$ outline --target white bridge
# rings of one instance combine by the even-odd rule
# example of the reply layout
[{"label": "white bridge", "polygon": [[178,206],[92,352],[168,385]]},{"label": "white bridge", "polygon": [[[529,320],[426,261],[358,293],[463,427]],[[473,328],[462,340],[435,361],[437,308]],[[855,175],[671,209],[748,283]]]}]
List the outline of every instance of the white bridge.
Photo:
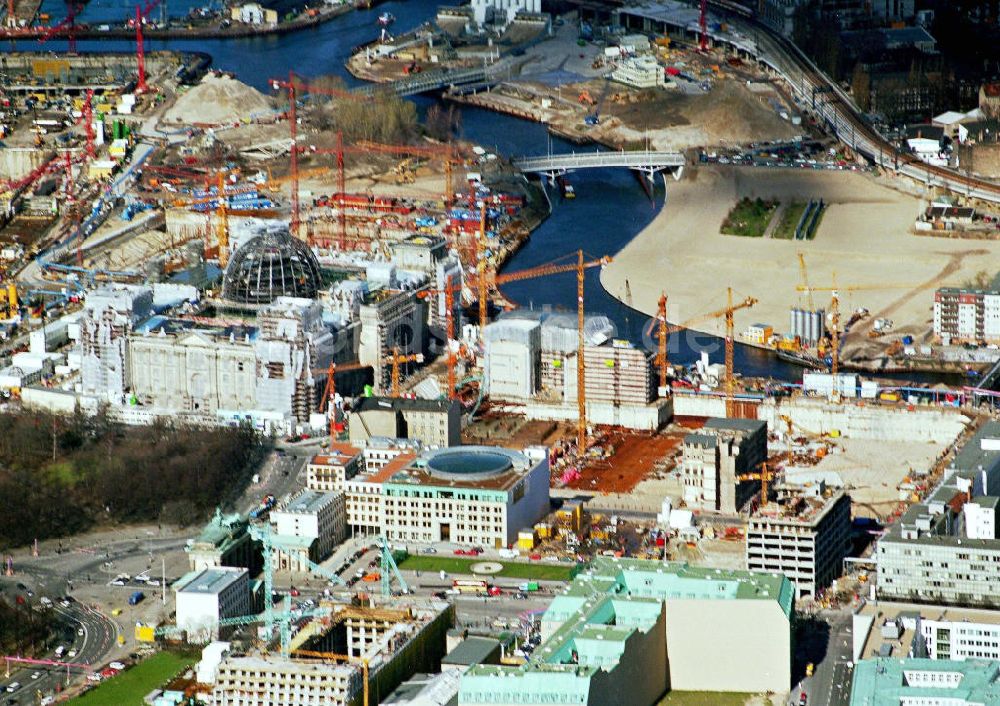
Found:
[{"label": "white bridge", "polygon": [[598,168],[626,168],[642,172],[651,177],[656,173],[665,170],[673,170],[675,179],[679,179],[685,164],[685,156],[678,152],[650,151],[600,151],[581,153],[576,152],[514,158],[511,163],[520,171],[543,174],[551,178],[574,170]]}]

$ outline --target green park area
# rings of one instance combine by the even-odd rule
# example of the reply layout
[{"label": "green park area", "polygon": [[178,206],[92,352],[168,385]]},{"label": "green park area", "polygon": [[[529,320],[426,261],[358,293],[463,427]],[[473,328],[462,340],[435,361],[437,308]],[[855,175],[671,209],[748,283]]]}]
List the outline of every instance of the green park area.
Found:
[{"label": "green park area", "polygon": [[[536,580],[556,580],[567,581],[572,579],[579,570],[577,563],[554,563],[538,562],[530,563],[508,562],[500,562],[503,568],[490,576]],[[487,560],[429,555],[410,555],[399,564],[400,569],[411,571],[426,571],[433,572],[444,571],[450,574],[473,575],[472,566]]]},{"label": "green park area", "polygon": [[162,686],[171,679],[192,665],[196,661],[195,657],[180,655],[170,652],[160,652],[153,656],[102,683],[98,687],[71,701],[74,706],[142,706],[144,697],[153,690]]},{"label": "green park area", "polygon": [[764,235],[778,205],[777,201],[744,197],[733,208],[723,223],[721,229],[721,234],[749,237],[760,237]]}]

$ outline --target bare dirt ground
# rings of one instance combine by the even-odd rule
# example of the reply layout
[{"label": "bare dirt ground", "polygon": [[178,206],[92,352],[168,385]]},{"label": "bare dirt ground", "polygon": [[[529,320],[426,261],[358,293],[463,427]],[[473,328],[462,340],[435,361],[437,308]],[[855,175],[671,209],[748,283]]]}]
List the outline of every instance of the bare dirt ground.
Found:
[{"label": "bare dirt ground", "polygon": [[[889,315],[895,322],[895,333],[929,338],[934,289],[944,285],[960,285],[980,272],[1000,270],[1000,243],[979,241],[973,243],[915,236],[908,232],[921,207],[920,199],[885,188],[866,175],[853,172],[721,167],[691,169],[682,181],[667,183],[667,204],[648,227],[631,241],[602,272],[602,283],[612,295],[624,300],[628,280],[635,308],[654,315],[661,290],[668,294],[668,320],[681,323],[725,306],[726,287],[732,287],[737,297],[754,296],[760,303],[735,315],[737,333],[756,321],[772,324],[776,331],[787,331],[790,306],[805,304],[796,287],[800,282],[796,252],[804,252],[812,288],[831,287],[836,273],[844,313],[866,306],[874,317]],[[819,197],[829,204],[814,241],[801,241],[723,236],[718,229],[735,202],[743,196],[803,201]],[[721,334],[722,321],[707,319],[694,323],[691,328]],[[815,291],[818,306],[829,301],[829,291]]]},{"label": "bare dirt ground", "polygon": [[214,124],[229,124],[251,119],[256,116],[270,113],[273,109],[272,101],[262,93],[239,81],[226,76],[208,73],[199,84],[179,95],[175,103],[164,115],[164,121],[185,124],[203,123]]}]

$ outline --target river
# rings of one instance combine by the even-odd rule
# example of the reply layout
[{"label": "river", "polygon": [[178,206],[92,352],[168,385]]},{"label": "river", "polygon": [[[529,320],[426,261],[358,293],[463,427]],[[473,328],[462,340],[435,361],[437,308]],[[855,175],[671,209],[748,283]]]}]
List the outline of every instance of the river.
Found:
[{"label": "river", "polygon": [[[358,84],[343,67],[353,48],[378,36],[377,15],[388,11],[397,18],[393,30],[406,31],[433,17],[439,2],[429,0],[388,1],[371,10],[350,12],[311,30],[284,35],[240,39],[187,41],[183,40],[147,41],[147,51],[161,49],[209,52],[215,67],[231,72],[245,82],[268,93],[270,78],[286,77],[291,69],[305,77],[329,74],[341,75],[348,84]],[[533,233],[528,243],[509,261],[506,269],[513,271],[543,264],[582,247],[589,257],[612,256],[653,220],[665,199],[663,179],[658,179],[652,190],[652,198],[629,171],[609,170],[585,170],[570,177],[578,195],[574,201],[563,201],[555,189],[550,189],[553,205],[552,216]],[[545,126],[475,108],[462,108],[462,137],[508,156],[575,149],[570,143],[548,136]],[[512,283],[503,287],[504,293],[523,307],[576,309],[576,275],[566,274]],[[585,305],[588,313],[603,313],[613,320],[620,337],[639,342],[649,317],[631,310],[601,287],[597,268],[587,270]],[[738,344],[735,359],[736,369],[743,374],[801,382],[802,368],[780,361],[767,352]],[[720,339],[684,333],[672,336],[669,355],[672,362],[688,364],[696,360],[702,350],[708,350],[713,362],[722,362],[723,352]],[[131,6],[118,0],[95,0],[80,17],[88,23],[123,21]],[[135,52],[133,41],[78,41],[78,50]],[[43,9],[57,18],[65,14],[61,0],[44,0]],[[64,50],[65,41],[41,45],[33,41],[17,49]],[[171,17],[201,4],[186,0],[168,5]],[[911,380],[938,381],[940,376],[916,374],[904,376]],[[423,111],[436,100],[422,97],[415,99]],[[283,11],[292,4],[287,0],[280,0],[277,8]],[[645,345],[655,349],[655,342],[645,341]]]}]

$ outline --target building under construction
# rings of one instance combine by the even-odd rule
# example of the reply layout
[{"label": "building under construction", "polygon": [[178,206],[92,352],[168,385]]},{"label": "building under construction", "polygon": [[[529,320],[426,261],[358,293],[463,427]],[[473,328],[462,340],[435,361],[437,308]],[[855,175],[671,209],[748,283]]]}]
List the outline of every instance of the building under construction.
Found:
[{"label": "building under construction", "polygon": [[321,608],[329,609],[330,614],[302,625],[291,640],[289,657],[265,654],[225,657],[218,666],[215,683],[211,685],[212,701],[217,706],[365,706],[375,704],[413,674],[438,671],[446,649],[446,634],[454,619],[454,609],[445,602],[400,598],[394,601],[392,608],[321,602]]},{"label": "building under construction", "polygon": [[[577,362],[579,354],[579,331],[576,317],[546,312],[519,312],[486,327],[483,336],[486,346],[486,382],[492,402],[523,404],[527,417],[536,419],[571,420],[578,417],[577,380]],[[658,400],[652,354],[625,341],[611,339],[615,327],[605,316],[587,316],[584,323],[584,381],[588,423],[613,424],[633,428],[656,429],[670,420],[671,408],[669,399]]]},{"label": "building under construction", "polygon": [[814,596],[827,588],[841,574],[842,560],[850,551],[851,499],[841,490],[830,490],[821,482],[801,486],[786,484],[777,485],[777,502],[771,502],[757,509],[748,520],[746,534],[746,558],[748,570],[782,573],[792,581],[798,598]]}]

